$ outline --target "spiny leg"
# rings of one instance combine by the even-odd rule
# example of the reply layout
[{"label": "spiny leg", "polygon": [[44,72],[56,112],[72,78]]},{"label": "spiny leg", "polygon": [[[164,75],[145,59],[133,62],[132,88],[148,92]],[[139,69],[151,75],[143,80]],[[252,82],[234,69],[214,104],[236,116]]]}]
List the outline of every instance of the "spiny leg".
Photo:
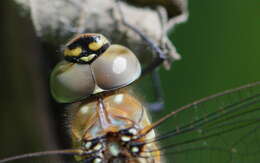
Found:
[{"label": "spiny leg", "polygon": [[128,23],[125,18],[122,10],[119,3],[120,1],[121,0],[117,0],[116,5],[117,8],[120,14],[122,23],[124,25],[128,28],[134,32],[138,35],[139,35],[142,40],[155,52],[156,56],[151,63],[142,70],[142,76],[143,76],[151,72],[157,68],[163,61],[167,59],[167,56],[157,44],[152,40],[144,34],[144,33],[134,26]]},{"label": "spiny leg", "polygon": [[163,109],[164,107],[165,102],[164,101],[164,95],[163,90],[161,85],[160,76],[158,72],[158,70],[154,70],[151,75],[152,77],[152,85],[154,89],[155,101],[156,102],[148,103],[148,109],[154,111],[159,111]]},{"label": "spiny leg", "polygon": [[165,69],[169,70],[171,66],[171,63],[175,61],[176,60],[180,60],[181,58],[179,54],[177,53],[176,49],[172,43],[168,36],[168,30],[169,30],[167,26],[168,26],[168,16],[167,12],[165,8],[161,6],[158,6],[157,9],[157,13],[160,19],[161,27],[161,31],[160,42],[160,46],[163,51],[167,56],[167,58],[163,63]]},{"label": "spiny leg", "polygon": [[[172,49],[175,51],[172,51],[169,47],[169,46],[173,46],[170,41],[167,35],[166,26],[168,19],[167,12],[165,8],[160,6],[157,9],[158,16],[160,17],[162,33],[161,31],[160,42],[160,47],[167,56],[170,56],[171,54],[171,57],[166,57],[168,58],[163,61],[164,66],[166,69],[170,69],[171,63],[174,59],[178,59],[178,56],[180,55],[177,54],[175,49]],[[160,75],[158,71],[158,69],[154,69],[151,74],[152,80],[152,85],[154,89],[155,98],[155,102],[150,103],[148,104],[148,108],[153,111],[159,111],[163,109],[165,105],[164,106],[165,103],[163,90],[161,84]]]},{"label": "spiny leg", "polygon": [[[142,70],[142,76],[143,76],[149,73],[152,73],[152,82],[155,92],[156,101],[148,104],[148,108],[153,111],[158,111],[164,108],[164,102],[163,93],[160,80],[159,74],[156,68],[162,63],[168,59],[168,57],[164,51],[152,40],[148,37],[136,27],[128,23],[124,17],[123,13],[120,7],[120,5],[118,2],[121,0],[117,0],[117,6],[119,13],[120,11],[121,19],[122,23],[127,27],[133,31],[140,36],[142,40],[144,40],[151,49],[155,52],[156,56],[153,60],[147,67]],[[166,50],[167,49],[168,39],[165,39],[166,35],[165,34],[165,29],[164,29],[167,18],[165,18],[164,14],[159,14],[162,19],[161,23],[162,29],[162,34],[160,42],[161,47]],[[157,11],[160,12],[160,11],[161,10]]]}]

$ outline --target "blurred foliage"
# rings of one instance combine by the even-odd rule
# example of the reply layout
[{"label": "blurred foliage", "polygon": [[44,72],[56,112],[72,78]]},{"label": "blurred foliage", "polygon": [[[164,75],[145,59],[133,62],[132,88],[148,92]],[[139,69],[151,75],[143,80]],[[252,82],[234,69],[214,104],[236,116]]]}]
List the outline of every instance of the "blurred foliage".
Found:
[{"label": "blurred foliage", "polygon": [[[198,1],[189,1],[189,8],[190,17],[187,23],[179,26],[170,35],[180,54],[182,54],[182,60],[174,63],[170,71],[161,70],[161,78],[165,96],[166,104],[165,110],[162,111],[153,116],[154,119],[161,117],[176,108],[204,96],[255,81],[260,80],[259,72],[260,48],[259,44],[260,32],[260,22],[258,19],[260,2],[256,0],[249,1],[235,0],[225,1],[227,0],[213,1],[202,0]],[[43,48],[33,32],[33,28],[29,19],[21,18],[16,10],[16,6],[9,1],[1,1],[1,8],[0,13],[2,20],[0,29],[1,35],[1,54],[0,67],[2,71],[2,75],[0,79],[1,92],[0,109],[0,126],[1,130],[0,139],[1,148],[0,157],[12,155],[20,153],[43,150],[57,147],[53,141],[48,138],[54,138],[63,139],[63,135],[49,133],[53,130],[65,130],[64,134],[68,131],[65,126],[65,122],[59,122],[56,126],[53,122],[46,121],[46,117],[53,116],[52,111],[59,109],[48,106],[54,101],[51,101],[49,91],[42,88],[47,88],[48,82],[48,74],[53,63],[42,63],[40,59],[44,59],[48,55],[57,55],[42,53]],[[32,80],[46,81],[39,88],[34,86]],[[145,88],[144,96],[149,97],[151,93],[150,88]],[[44,98],[48,100],[43,107],[39,102],[39,98]],[[66,119],[63,114],[57,117],[52,117],[49,119]],[[170,123],[159,130],[169,130]],[[27,58],[35,55],[40,57],[36,59]],[[61,128],[55,128],[57,125]],[[51,125],[44,123],[49,122]]]}]

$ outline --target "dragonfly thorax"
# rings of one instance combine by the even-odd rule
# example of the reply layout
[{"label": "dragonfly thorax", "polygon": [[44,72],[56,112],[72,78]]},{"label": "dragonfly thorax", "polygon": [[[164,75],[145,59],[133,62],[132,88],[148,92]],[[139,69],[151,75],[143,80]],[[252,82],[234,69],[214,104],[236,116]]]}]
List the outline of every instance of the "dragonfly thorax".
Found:
[{"label": "dragonfly thorax", "polygon": [[[144,129],[151,124],[147,114],[140,102],[127,92],[118,92],[104,97],[102,101],[103,105],[99,104],[98,99],[91,102],[83,103],[77,107],[77,111],[74,115],[74,120],[71,121],[73,142],[75,148],[81,148],[86,154],[81,156],[77,156],[77,160],[90,160],[94,162],[99,160],[103,163],[107,162],[125,162],[125,160],[130,163],[148,163],[152,161],[155,162],[160,160],[158,148],[156,143],[146,143],[155,138],[155,133],[153,129],[150,132],[143,135]],[[103,116],[101,112],[103,106],[106,112]],[[151,159],[145,159],[142,157],[151,157]],[[155,151],[158,153],[148,152],[145,151]]]}]

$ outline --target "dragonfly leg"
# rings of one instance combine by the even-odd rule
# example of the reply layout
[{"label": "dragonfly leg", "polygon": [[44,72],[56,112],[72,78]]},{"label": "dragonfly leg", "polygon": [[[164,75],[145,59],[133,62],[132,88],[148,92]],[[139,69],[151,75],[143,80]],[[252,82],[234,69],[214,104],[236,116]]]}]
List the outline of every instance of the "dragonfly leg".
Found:
[{"label": "dragonfly leg", "polygon": [[171,66],[171,63],[177,60],[180,60],[181,58],[181,57],[177,52],[175,47],[170,39],[169,40],[168,33],[169,29],[168,24],[169,20],[167,12],[165,8],[161,6],[158,6],[157,9],[157,13],[160,19],[161,29],[162,33],[161,31],[160,42],[160,46],[163,51],[167,56],[167,60],[166,58],[163,63],[165,69],[169,70]]},{"label": "dragonfly leg", "polygon": [[142,76],[146,75],[146,74],[150,73],[156,69],[163,61],[167,59],[167,55],[165,53],[155,41],[151,39],[147,36],[141,31],[136,27],[128,23],[124,16],[123,12],[120,7],[119,1],[117,1],[116,6],[119,12],[121,17],[121,21],[123,25],[124,25],[128,28],[134,32],[138,35],[139,35],[142,40],[153,50],[156,55],[153,60],[152,60],[150,64],[149,64],[144,68],[143,68],[142,72]]},{"label": "dragonfly leg", "polygon": [[154,88],[155,99],[156,98],[155,102],[149,103],[148,102],[148,106],[149,110],[155,111],[159,111],[163,109],[164,108],[164,104],[163,91],[161,85],[160,78],[157,67],[160,66],[165,60],[165,63],[169,63],[169,59],[168,52],[171,51],[167,49],[169,49],[169,45],[172,45],[170,41],[167,36],[167,33],[165,29],[166,24],[168,20],[167,14],[164,8],[159,6],[158,10],[158,14],[161,19],[161,22],[162,34],[158,45],[154,40],[153,40],[149,38],[146,34],[141,31],[136,27],[127,22],[127,21],[124,16],[122,9],[121,10],[120,5],[118,2],[121,0],[118,0],[116,6],[121,16],[121,23],[141,37],[140,38],[153,50],[153,52],[156,54],[154,58],[151,62],[151,63],[146,66],[142,71],[142,76],[147,75],[145,74],[151,73],[152,77],[152,84]]},{"label": "dragonfly leg", "polygon": [[148,109],[152,111],[159,111],[163,109],[164,107],[165,102],[164,101],[164,95],[163,90],[161,85],[160,76],[158,72],[158,70],[154,70],[151,75],[152,77],[152,85],[154,89],[155,101],[150,103],[148,103]]}]

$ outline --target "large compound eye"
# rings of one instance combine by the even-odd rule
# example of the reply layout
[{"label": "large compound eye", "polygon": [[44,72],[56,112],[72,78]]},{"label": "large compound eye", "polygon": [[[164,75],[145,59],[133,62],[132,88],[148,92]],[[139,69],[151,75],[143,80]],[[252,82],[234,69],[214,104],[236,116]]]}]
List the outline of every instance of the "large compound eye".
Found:
[{"label": "large compound eye", "polygon": [[51,75],[50,83],[51,89],[52,94],[56,101],[64,103],[68,103],[73,102],[79,100],[83,97],[89,96],[89,95],[93,93],[95,87],[95,83],[91,72],[90,65],[86,64],[82,65],[83,64],[75,64],[64,61],[58,64],[54,69]]},{"label": "large compound eye", "polygon": [[82,64],[89,64],[93,62],[97,57],[104,53],[107,48],[109,47],[110,43],[106,37],[100,34],[92,33],[86,33],[88,34],[83,34],[79,35],[67,43],[64,49],[63,54],[65,59],[69,62],[77,63]]},{"label": "large compound eye", "polygon": [[102,89],[106,90],[110,90],[122,87],[127,85],[131,83],[137,79],[140,76],[141,72],[141,67],[139,62],[137,58],[133,53],[132,51],[125,47],[120,45],[111,45],[104,53],[91,64],[97,85]]}]

